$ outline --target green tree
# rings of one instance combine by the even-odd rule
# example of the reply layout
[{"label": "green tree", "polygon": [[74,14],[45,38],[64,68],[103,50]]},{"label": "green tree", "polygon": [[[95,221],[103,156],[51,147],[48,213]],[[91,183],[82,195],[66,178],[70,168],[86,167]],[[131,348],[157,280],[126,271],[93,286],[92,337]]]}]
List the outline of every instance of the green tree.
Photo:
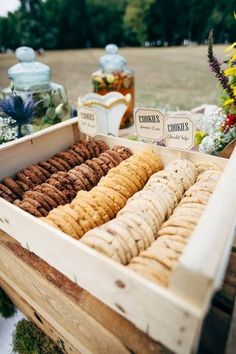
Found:
[{"label": "green tree", "polygon": [[148,28],[150,9],[153,4],[155,0],[129,0],[126,9],[124,18],[124,22],[126,37],[128,44],[143,44],[148,38]]},{"label": "green tree", "polygon": [[121,45],[125,43],[123,20],[124,15],[127,2],[127,0],[87,0],[87,5],[88,17],[87,19],[89,24],[88,29],[88,39],[92,46],[104,47],[107,43],[112,42]]}]

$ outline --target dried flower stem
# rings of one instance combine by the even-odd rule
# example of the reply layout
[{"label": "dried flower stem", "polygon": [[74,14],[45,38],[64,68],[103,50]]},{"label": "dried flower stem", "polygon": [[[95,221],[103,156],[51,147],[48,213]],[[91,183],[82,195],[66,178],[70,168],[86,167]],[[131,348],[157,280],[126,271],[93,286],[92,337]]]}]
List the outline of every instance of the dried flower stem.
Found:
[{"label": "dried flower stem", "polygon": [[214,72],[222,87],[227,93],[230,98],[233,99],[235,104],[236,104],[236,98],[234,94],[233,90],[230,85],[228,78],[225,75],[218,60],[215,56],[213,52],[213,30],[211,30],[209,34],[208,53],[208,58],[210,67],[212,72]]}]

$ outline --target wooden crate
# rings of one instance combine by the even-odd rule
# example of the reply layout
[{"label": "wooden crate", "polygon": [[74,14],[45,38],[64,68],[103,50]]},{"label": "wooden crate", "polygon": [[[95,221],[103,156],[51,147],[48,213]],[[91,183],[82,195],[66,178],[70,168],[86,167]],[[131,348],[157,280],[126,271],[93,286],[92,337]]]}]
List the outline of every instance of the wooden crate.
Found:
[{"label": "wooden crate", "polygon": [[[171,280],[170,287],[166,289],[154,284],[123,266],[116,263],[46,224],[6,201],[0,199],[0,222],[1,228],[21,243],[22,246],[33,252],[74,282],[134,324],[139,329],[171,350],[181,354],[189,353],[196,347],[202,323],[213,295],[221,285],[228,260],[233,239],[236,216],[236,190],[235,186],[236,178],[236,153],[232,154],[230,161],[224,159],[206,156],[191,152],[181,152],[159,147],[154,147],[165,164],[177,158],[187,158],[193,161],[200,160],[212,160],[224,168],[224,172],[208,205],[177,267],[174,271]],[[44,159],[78,141],[80,136],[75,119],[19,140],[15,143],[7,144],[0,149],[1,176],[13,174],[21,168]],[[111,146],[118,143],[132,148],[133,152],[147,148],[146,144],[110,137],[101,137]]]},{"label": "wooden crate", "polygon": [[[72,354],[87,353],[99,354],[110,353],[126,353],[131,352],[137,354],[170,354],[169,350],[150,338],[121,316],[106,306],[94,297],[47,264],[34,254],[23,248],[13,239],[4,233],[0,231],[0,285],[20,310],[60,346],[63,352]],[[236,306],[234,306],[236,291],[236,248],[233,248],[222,288],[215,296],[204,324],[199,347],[197,354],[235,354],[236,338],[235,330],[236,322]],[[23,271],[27,275],[27,279],[19,275]]]}]

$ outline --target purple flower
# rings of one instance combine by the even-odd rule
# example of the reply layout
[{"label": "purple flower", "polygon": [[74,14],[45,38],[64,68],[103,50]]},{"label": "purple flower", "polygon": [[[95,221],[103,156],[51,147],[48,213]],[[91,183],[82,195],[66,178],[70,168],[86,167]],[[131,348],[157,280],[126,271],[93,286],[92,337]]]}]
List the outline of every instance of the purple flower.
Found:
[{"label": "purple flower", "polygon": [[14,94],[9,97],[8,98],[4,97],[0,100],[0,108],[5,115],[10,117],[15,120],[17,125],[23,125],[31,123],[32,118],[36,104],[33,100],[32,96],[30,95],[24,100],[19,96],[18,96]]},{"label": "purple flower", "polygon": [[233,91],[232,87],[230,85],[228,77],[225,76],[224,72],[221,67],[221,65],[218,60],[215,56],[213,52],[213,30],[211,30],[209,35],[208,54],[208,58],[210,67],[212,72],[214,72],[216,77],[217,77],[223,89],[225,90],[229,97],[233,99],[236,104],[236,98]]}]

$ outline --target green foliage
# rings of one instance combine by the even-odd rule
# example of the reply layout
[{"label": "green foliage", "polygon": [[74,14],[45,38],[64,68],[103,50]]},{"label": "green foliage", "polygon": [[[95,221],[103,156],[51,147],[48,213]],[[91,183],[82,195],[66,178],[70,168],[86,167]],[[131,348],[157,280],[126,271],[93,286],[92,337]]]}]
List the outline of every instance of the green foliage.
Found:
[{"label": "green foliage", "polygon": [[21,0],[21,8],[5,17],[0,18],[0,47],[16,49],[19,45],[28,45],[36,49],[42,47],[47,49],[66,48],[103,47],[109,42],[114,42],[120,45],[143,45],[145,41],[159,42],[162,46],[165,41],[170,45],[180,45],[186,39],[200,43],[205,43],[210,29],[215,28],[215,43],[230,42],[234,41],[234,31],[235,27],[233,13],[235,9],[235,0],[145,0]]},{"label": "green foliage", "polygon": [[15,307],[14,305],[3,290],[0,287],[0,315],[2,315],[2,317],[6,319],[9,318],[14,315],[15,311]]},{"label": "green foliage", "polygon": [[55,343],[40,330],[31,322],[25,319],[23,319],[17,323],[16,328],[13,334],[13,352],[20,354],[62,354],[62,351],[57,347]]}]

